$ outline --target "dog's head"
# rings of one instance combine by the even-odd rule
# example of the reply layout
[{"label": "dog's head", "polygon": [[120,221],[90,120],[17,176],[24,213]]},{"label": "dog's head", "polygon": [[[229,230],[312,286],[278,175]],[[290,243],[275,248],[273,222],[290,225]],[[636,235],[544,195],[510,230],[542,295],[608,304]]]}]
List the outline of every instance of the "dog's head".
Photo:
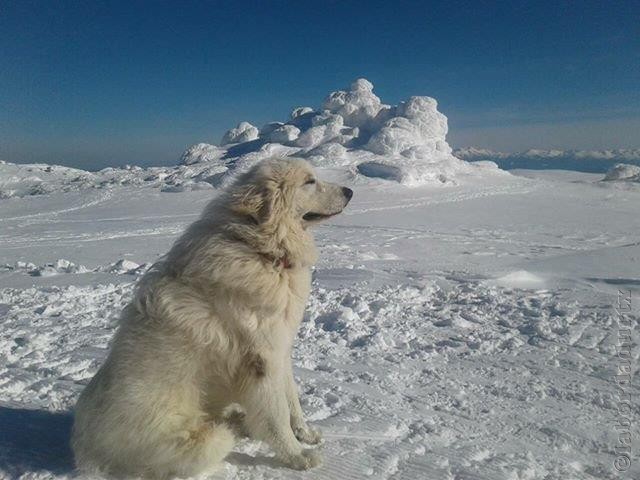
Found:
[{"label": "dog's head", "polygon": [[230,207],[234,213],[250,217],[258,224],[278,224],[284,222],[299,222],[304,228],[340,213],[349,202],[353,194],[351,189],[320,180],[309,163],[301,159],[288,158],[284,159],[268,159],[258,164],[241,176],[231,188]]}]

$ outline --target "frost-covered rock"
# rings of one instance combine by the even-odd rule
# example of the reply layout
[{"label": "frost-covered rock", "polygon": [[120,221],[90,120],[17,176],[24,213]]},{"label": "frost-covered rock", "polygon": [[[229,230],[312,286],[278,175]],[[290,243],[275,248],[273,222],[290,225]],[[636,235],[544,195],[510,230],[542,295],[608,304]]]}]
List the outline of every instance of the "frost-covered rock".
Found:
[{"label": "frost-covered rock", "polygon": [[110,273],[119,274],[124,274],[133,275],[137,274],[146,269],[146,264],[141,265],[135,262],[126,259],[122,259],[118,261],[109,265],[105,268],[103,267],[102,269]]},{"label": "frost-covered rock", "polygon": [[312,118],[312,126],[325,126],[329,127],[337,133],[343,128],[344,124],[344,119],[341,115],[333,114],[328,111],[325,111],[317,115]]},{"label": "frost-covered rock", "polygon": [[281,122],[269,122],[262,127],[259,132],[259,136],[262,137],[266,137],[272,133],[272,132],[281,127],[285,124]]},{"label": "frost-covered rock", "polygon": [[371,137],[365,147],[367,150],[380,155],[399,155],[406,151],[415,145],[418,134],[416,127],[406,118],[394,117],[385,123],[384,127],[381,130]]},{"label": "frost-covered rock", "polygon": [[224,146],[230,144],[241,143],[256,140],[259,136],[259,129],[248,122],[240,122],[236,127],[229,130],[225,133],[221,141],[221,145]]},{"label": "frost-covered rock", "polygon": [[225,154],[226,150],[216,146],[204,143],[199,143],[188,148],[181,156],[180,163],[184,165],[190,165],[203,162],[210,162],[218,160]]},{"label": "frost-covered rock", "polygon": [[[0,199],[6,198],[39,195],[60,191],[70,191],[81,190],[94,187],[98,181],[99,174],[73,168],[55,165],[39,164],[23,164],[1,163],[0,168]],[[135,172],[123,171],[124,175],[135,175]]]},{"label": "frost-covered rock", "polygon": [[334,143],[347,144],[353,140],[358,134],[360,130],[356,127],[344,127],[344,118],[340,115],[332,114],[328,110],[316,115],[311,118],[311,126],[299,136],[296,145],[301,147],[308,151],[322,144],[330,142]]},{"label": "frost-covered rock", "polygon": [[313,112],[313,109],[309,107],[296,107],[298,108],[294,108],[290,115],[291,119],[295,119],[299,117]]},{"label": "frost-covered rock", "polygon": [[371,128],[375,121],[377,115],[383,108],[380,98],[373,93],[373,85],[366,79],[361,78],[354,81],[348,91],[337,91],[330,94],[325,100],[322,106],[323,109],[335,114],[340,115],[344,120],[344,124],[363,129]]},{"label": "frost-covered rock", "polygon": [[313,165],[320,167],[329,167],[342,166],[350,163],[347,153],[348,151],[346,147],[339,143],[329,142],[331,143],[325,143],[304,153],[302,156],[308,159]]},{"label": "frost-covered rock", "polygon": [[118,186],[153,187],[165,192],[218,188],[227,185],[236,175],[263,159],[274,156],[299,156],[307,158],[318,167],[343,168],[351,175],[361,175],[360,181],[366,181],[364,177],[382,178],[408,185],[427,183],[455,183],[459,176],[498,171],[494,163],[470,164],[455,157],[446,140],[448,119],[438,110],[436,100],[429,97],[414,96],[396,106],[384,104],[374,92],[371,82],[361,78],[352,83],[348,89],[335,91],[327,96],[320,108],[296,107],[286,122],[268,122],[260,130],[248,122],[242,122],[224,134],[221,147],[201,142],[187,149],[176,166],[143,168],[137,167],[107,168],[95,173],[55,166],[0,164],[0,199],[16,196],[47,194],[51,192],[108,189]]},{"label": "frost-covered rock", "polygon": [[305,149],[311,149],[324,142],[329,141],[337,135],[337,132],[334,132],[325,125],[319,125],[310,128],[301,134],[297,139],[295,143],[296,145]]},{"label": "frost-covered rock", "polygon": [[[222,141],[227,147],[222,167],[204,180],[215,186],[225,185],[234,174],[271,155],[297,155],[307,158],[318,167],[348,167],[350,172],[358,172],[362,175],[396,181],[406,184],[418,184],[428,182],[454,182],[457,175],[498,169],[494,164],[470,165],[454,157],[446,139],[448,128],[446,117],[438,111],[436,100],[430,97],[414,96],[396,106],[385,105],[374,92],[372,83],[360,77],[348,89],[335,91],[328,95],[319,110],[308,107],[294,108],[287,123],[269,122],[259,130],[246,121],[226,133]],[[164,191],[174,191],[180,188],[181,183],[165,180]],[[190,175],[190,178],[202,178],[204,173]]]},{"label": "frost-covered rock", "polygon": [[[55,262],[46,264],[36,267],[31,264],[26,264],[34,267],[27,271],[28,274],[32,276],[42,276],[42,277],[73,273],[85,273],[90,271],[85,266],[81,265],[77,265],[65,259],[59,259]],[[19,265],[15,264],[18,270]]]},{"label": "frost-covered rock", "polygon": [[165,185],[161,187],[161,191],[167,193],[178,193],[188,191],[205,190],[209,190],[213,188],[212,184],[204,181],[185,180],[183,181],[178,181],[174,183],[170,183]]},{"label": "frost-covered rock", "polygon": [[428,97],[411,97],[407,102],[403,102],[396,107],[395,116],[385,122],[380,130],[371,136],[365,148],[379,155],[400,155],[410,158],[429,157],[439,155],[451,155],[451,149],[445,140],[448,129],[446,117],[437,110],[437,103],[435,99]]},{"label": "frost-covered rock", "polygon": [[274,143],[288,143],[293,141],[297,139],[300,133],[300,129],[293,125],[282,125],[271,132],[268,136],[268,141]]},{"label": "frost-covered rock", "polygon": [[608,171],[603,179],[605,181],[619,181],[640,182],[640,166],[627,164],[617,164]]},{"label": "frost-covered rock", "polygon": [[418,130],[423,140],[438,139],[445,140],[448,130],[447,118],[437,110],[437,101],[431,97],[421,96],[415,96],[410,98],[407,102],[401,102],[396,109],[396,116],[409,119]]}]

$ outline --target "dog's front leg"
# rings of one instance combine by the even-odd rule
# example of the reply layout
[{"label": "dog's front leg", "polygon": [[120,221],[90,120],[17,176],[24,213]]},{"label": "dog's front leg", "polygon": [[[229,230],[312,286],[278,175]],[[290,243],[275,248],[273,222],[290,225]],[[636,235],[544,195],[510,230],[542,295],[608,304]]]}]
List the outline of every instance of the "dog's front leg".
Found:
[{"label": "dog's front leg", "polygon": [[298,388],[295,382],[290,354],[284,359],[285,369],[285,374],[286,394],[290,412],[290,425],[297,439],[308,444],[318,444],[321,440],[321,434],[319,430],[310,428],[304,419],[304,414],[300,404]]},{"label": "dog's front leg", "polygon": [[240,399],[246,413],[245,424],[252,437],[267,442],[283,462],[292,468],[303,470],[319,465],[321,461],[319,454],[314,450],[309,449],[305,450],[296,438],[290,425],[290,410],[287,395],[287,386],[286,377],[283,373],[286,367],[281,358],[277,358],[267,353],[251,353],[245,363],[244,372],[245,377],[240,384]]}]

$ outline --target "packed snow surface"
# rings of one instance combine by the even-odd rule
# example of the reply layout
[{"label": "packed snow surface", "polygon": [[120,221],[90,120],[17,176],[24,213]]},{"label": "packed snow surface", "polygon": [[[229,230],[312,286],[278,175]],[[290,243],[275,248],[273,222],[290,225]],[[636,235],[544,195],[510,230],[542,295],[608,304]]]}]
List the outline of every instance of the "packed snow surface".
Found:
[{"label": "packed snow surface", "polygon": [[[564,172],[520,172],[519,176],[505,175],[460,177],[454,186],[425,185],[410,189],[394,182],[363,180],[342,169],[320,170],[320,176],[349,185],[356,193],[346,212],[315,230],[321,258],[314,273],[312,293],[293,356],[303,404],[311,424],[324,431],[323,466],[302,474],[281,466],[262,443],[242,440],[212,479],[315,479],[604,480],[640,478],[636,451],[625,477],[613,469],[614,449],[618,444],[619,392],[614,380],[619,344],[619,292],[630,292],[632,309],[626,313],[634,339],[629,358],[636,369],[639,359],[637,327],[640,313],[640,218],[637,214],[640,190],[616,188],[616,182],[600,182],[602,176]],[[50,194],[0,200],[0,478],[57,479],[74,477],[68,443],[72,408],[81,391],[104,359],[122,307],[130,300],[136,279],[198,215],[219,189],[168,191],[117,181],[108,188],[64,189]],[[346,93],[331,100],[331,106],[364,129],[377,104]],[[636,381],[628,386],[632,439],[639,438],[640,389]],[[77,172],[33,166],[32,176],[59,175],[59,185],[70,185]],[[294,116],[299,119],[312,112],[302,109]]]}]

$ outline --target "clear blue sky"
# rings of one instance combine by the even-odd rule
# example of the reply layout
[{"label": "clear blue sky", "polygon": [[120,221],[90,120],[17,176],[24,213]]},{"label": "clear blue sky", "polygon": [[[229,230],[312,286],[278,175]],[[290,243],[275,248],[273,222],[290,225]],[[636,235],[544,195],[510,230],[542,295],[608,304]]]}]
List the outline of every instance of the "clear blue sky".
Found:
[{"label": "clear blue sky", "polygon": [[244,119],[256,124],[285,119],[294,105],[318,106],[327,92],[348,86],[355,77],[368,77],[385,103],[395,103],[411,95],[433,95],[450,121],[450,142],[455,146],[474,145],[498,149],[640,147],[640,1],[420,1],[205,1],[54,1],[0,0],[0,5],[0,159],[17,162],[42,161],[90,167],[127,163],[173,163],[187,145],[201,141],[216,143],[224,131]]}]

